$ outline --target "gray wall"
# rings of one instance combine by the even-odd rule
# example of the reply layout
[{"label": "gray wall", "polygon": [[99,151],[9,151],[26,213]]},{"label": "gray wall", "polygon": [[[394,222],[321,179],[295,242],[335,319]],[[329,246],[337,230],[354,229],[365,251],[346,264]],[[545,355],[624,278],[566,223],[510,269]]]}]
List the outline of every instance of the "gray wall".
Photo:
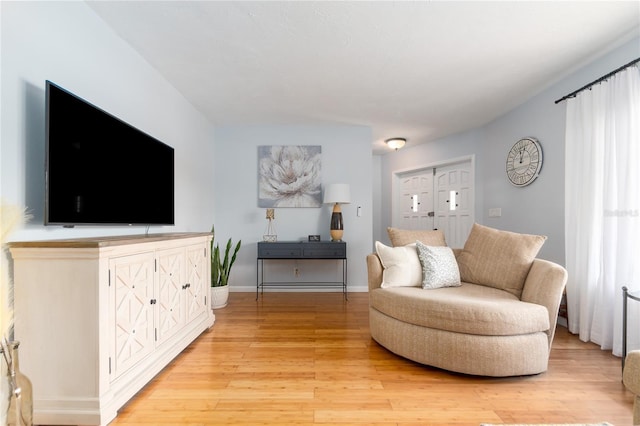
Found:
[{"label": "gray wall", "polygon": [[[320,145],[322,149],[322,185],[334,183],[348,183],[351,190],[351,204],[342,205],[345,231],[343,239],[347,242],[348,256],[348,282],[351,290],[365,291],[367,282],[364,258],[372,245],[372,172],[371,131],[369,127],[351,126],[241,126],[217,128],[215,133],[216,145],[214,185],[211,192],[217,206],[213,219],[216,229],[216,240],[222,247],[230,237],[234,240],[242,239],[243,246],[230,276],[231,291],[255,291],[256,279],[256,243],[261,240],[266,229],[265,208],[258,208],[258,146],[279,145]],[[330,240],[329,230],[331,206],[324,205],[319,208],[277,208],[275,212],[275,226],[279,241],[292,241],[307,240],[309,234],[320,234],[323,241]],[[319,281],[325,279],[335,281],[341,266],[334,262],[305,261],[300,263],[267,261],[268,280],[273,281]],[[293,266],[299,269],[299,277],[294,277]],[[362,216],[356,216],[357,206],[361,206]]]},{"label": "gray wall", "polygon": [[[214,206],[214,198],[209,194],[213,175],[213,126],[152,67],[121,39],[83,2],[0,2],[1,13],[2,67],[1,71],[0,196],[8,203],[26,207],[34,217],[28,224],[11,235],[12,240],[46,239],[145,233],[145,227],[80,227],[73,229],[44,226],[45,80],[49,79],[94,104],[173,147],[175,151],[176,213],[176,227],[152,227],[149,232],[207,231]],[[105,170],[105,174],[117,172],[117,164],[113,170]]]},{"label": "gray wall", "polygon": [[[485,207],[482,219],[485,224],[515,231],[547,235],[548,239],[540,252],[540,257],[564,264],[565,257],[564,228],[565,219],[564,196],[565,132],[565,120],[566,102],[554,103],[558,99],[640,56],[640,39],[636,38],[570,75],[518,107],[486,126],[484,178],[485,192]],[[516,140],[525,136],[534,136],[541,142],[544,155],[544,163],[539,178],[528,187],[518,188],[508,183],[504,172],[506,153]],[[502,218],[488,218],[488,208],[502,207]]]},{"label": "gray wall", "polygon": [[[10,203],[27,206],[35,219],[12,235],[13,240],[42,239],[141,233],[144,228],[96,227],[69,229],[43,226],[44,194],[44,80],[49,79],[176,148],[176,227],[155,227],[149,232],[204,231],[215,221],[221,241],[231,236],[247,242],[231,281],[236,288],[251,287],[255,282],[255,246],[266,226],[263,209],[257,209],[257,145],[298,144],[323,145],[323,178],[326,183],[345,181],[352,184],[353,203],[344,207],[346,226],[345,239],[349,242],[350,284],[365,288],[364,255],[373,249],[374,240],[386,240],[386,227],[391,224],[391,178],[394,172],[416,168],[464,156],[474,156],[476,185],[476,220],[483,224],[516,231],[545,234],[549,237],[540,256],[564,264],[564,104],[554,105],[552,101],[640,55],[640,39],[636,37],[576,71],[486,126],[419,146],[372,157],[370,128],[331,126],[306,127],[290,126],[258,127],[244,126],[216,129],[161,76],[82,2],[0,2],[2,53],[0,120],[0,196]],[[541,141],[546,159],[540,178],[527,188],[514,188],[507,181],[503,170],[507,150],[518,138],[533,135]],[[317,232],[328,238],[329,208],[279,210],[276,221],[279,239],[298,239]],[[488,208],[502,207],[502,218],[488,218]],[[363,206],[363,217],[356,218],[356,206]]]},{"label": "gray wall", "polygon": [[[463,155],[475,155],[476,165],[476,222],[497,228],[526,233],[541,234],[549,237],[538,256],[563,264],[565,259],[564,226],[565,102],[554,105],[554,101],[640,56],[640,38],[636,37],[579,69],[499,118],[481,128],[412,148],[386,154],[381,157],[381,186],[379,192],[383,208],[379,217],[373,220],[381,227],[373,232],[376,238],[386,237],[384,229],[391,224],[391,180],[394,172],[418,167],[423,164],[438,162]],[[544,164],[539,178],[527,187],[519,188],[510,185],[505,174],[505,163],[508,150],[519,139],[528,136],[536,137],[541,143],[544,155]],[[498,218],[488,218],[488,209],[497,207],[502,208],[502,216]]]}]

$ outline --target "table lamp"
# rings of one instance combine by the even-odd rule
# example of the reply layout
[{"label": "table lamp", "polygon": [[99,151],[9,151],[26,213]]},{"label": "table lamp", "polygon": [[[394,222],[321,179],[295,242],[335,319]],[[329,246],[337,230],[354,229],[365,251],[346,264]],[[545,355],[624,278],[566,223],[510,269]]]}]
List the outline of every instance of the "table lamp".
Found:
[{"label": "table lamp", "polygon": [[340,205],[350,203],[350,188],[348,184],[330,184],[325,188],[323,204],[334,204],[331,217],[330,228],[331,241],[342,241],[343,231],[343,220]]}]

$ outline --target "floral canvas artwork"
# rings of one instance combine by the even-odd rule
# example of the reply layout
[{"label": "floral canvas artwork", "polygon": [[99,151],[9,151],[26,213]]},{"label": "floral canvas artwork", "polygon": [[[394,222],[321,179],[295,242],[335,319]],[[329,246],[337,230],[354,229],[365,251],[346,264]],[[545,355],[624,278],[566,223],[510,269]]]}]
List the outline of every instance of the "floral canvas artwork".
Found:
[{"label": "floral canvas artwork", "polygon": [[321,178],[321,146],[258,146],[259,172],[259,185],[258,206],[268,208],[281,207],[320,207],[322,203]]}]

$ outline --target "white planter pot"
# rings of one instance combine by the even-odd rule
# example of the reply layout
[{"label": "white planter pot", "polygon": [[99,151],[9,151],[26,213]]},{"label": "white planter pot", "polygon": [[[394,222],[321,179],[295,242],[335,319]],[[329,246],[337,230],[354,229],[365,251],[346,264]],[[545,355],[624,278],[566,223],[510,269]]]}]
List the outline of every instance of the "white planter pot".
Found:
[{"label": "white planter pot", "polygon": [[216,287],[211,287],[211,309],[217,309],[225,307],[227,305],[229,292],[229,287],[227,284],[226,286]]}]

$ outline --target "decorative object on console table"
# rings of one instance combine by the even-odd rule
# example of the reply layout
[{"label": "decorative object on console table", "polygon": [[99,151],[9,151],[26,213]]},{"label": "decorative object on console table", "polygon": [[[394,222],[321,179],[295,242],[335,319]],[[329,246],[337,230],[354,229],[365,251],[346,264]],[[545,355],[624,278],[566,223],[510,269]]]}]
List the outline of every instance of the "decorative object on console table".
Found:
[{"label": "decorative object on console table", "polygon": [[7,376],[2,378],[3,383],[0,385],[3,390],[7,389],[9,394],[8,401],[9,405],[6,415],[6,425],[11,426],[29,426],[33,425],[33,395],[32,384],[28,377],[21,372],[19,366],[19,362],[18,349],[20,342],[16,341],[8,342],[6,338],[2,338],[2,343],[0,347],[0,351],[7,366]]},{"label": "decorative object on console table", "polygon": [[232,246],[232,240],[230,237],[226,245],[223,259],[221,259],[220,249],[217,243],[214,248],[215,232],[213,225],[211,231],[214,236],[211,241],[211,305],[212,309],[224,308],[227,305],[229,292],[228,281],[231,269],[236,259],[237,254],[241,246],[241,239],[236,245],[230,259],[229,256]]},{"label": "decorative object on console table", "polygon": [[277,242],[277,236],[275,228],[273,222],[275,218],[275,210],[272,208],[267,208],[266,211],[266,218],[268,222],[266,233],[263,236],[263,241],[268,242]]},{"label": "decorative object on console table", "polygon": [[330,233],[332,241],[342,241],[344,227],[340,204],[346,204],[350,203],[350,188],[348,184],[329,184],[325,190],[324,197],[324,204],[334,204],[330,224]]}]

